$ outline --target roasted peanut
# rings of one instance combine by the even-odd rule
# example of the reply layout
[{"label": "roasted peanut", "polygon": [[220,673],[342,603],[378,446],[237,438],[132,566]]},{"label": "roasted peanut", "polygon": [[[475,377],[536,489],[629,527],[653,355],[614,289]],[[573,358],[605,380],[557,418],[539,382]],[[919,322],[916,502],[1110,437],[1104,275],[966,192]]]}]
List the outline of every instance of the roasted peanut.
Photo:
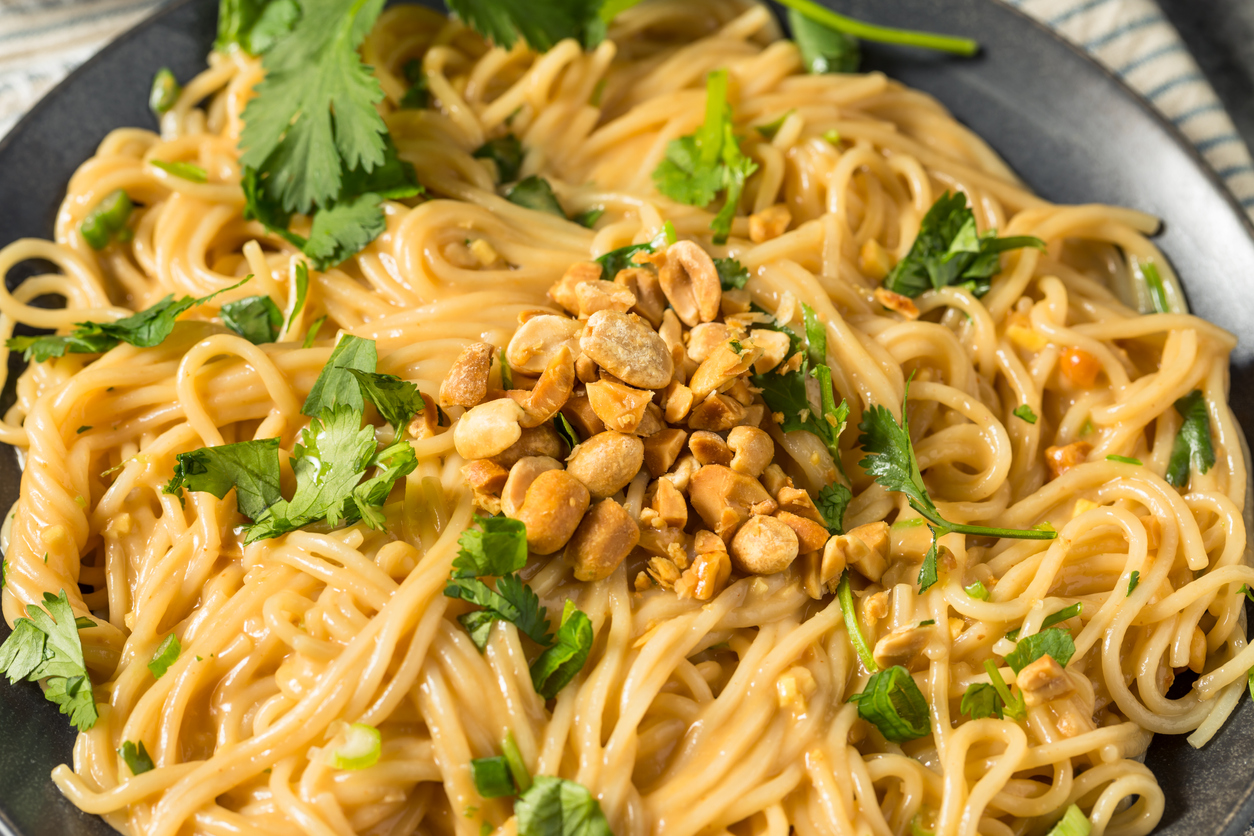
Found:
[{"label": "roasted peanut", "polygon": [[407,431],[410,436],[417,439],[423,439],[433,437],[436,433],[436,429],[441,423],[440,414],[435,399],[424,393],[420,393],[424,403],[423,409],[415,415],[407,427]]},{"label": "roasted peanut", "polygon": [[610,374],[631,386],[643,389],[660,389],[670,382],[674,367],[670,352],[660,336],[650,328],[646,321],[637,316],[609,311],[598,311],[587,320],[587,327],[580,338],[579,346],[585,354]]},{"label": "roasted peanut", "polygon": [[684,430],[676,428],[666,428],[648,437],[643,440],[643,454],[644,462],[653,478],[658,478],[667,472],[678,457],[684,446],[687,434]]},{"label": "roasted peanut", "polygon": [[592,409],[589,399],[585,395],[572,398],[565,403],[560,411],[567,419],[582,439],[589,437],[605,430],[604,424]]},{"label": "roasted peanut", "polygon": [[587,385],[587,396],[590,407],[606,428],[626,433],[634,432],[640,424],[653,395],[651,391],[634,388],[611,378],[607,378]]},{"label": "roasted peanut", "polygon": [[488,381],[494,353],[493,345],[485,343],[473,343],[463,348],[440,387],[439,405],[446,407],[455,406],[472,407],[481,402],[487,394]]},{"label": "roasted peanut", "polygon": [[574,567],[575,579],[586,582],[597,581],[609,576],[640,541],[640,533],[636,523],[622,506],[611,499],[605,499],[590,508],[568,543],[565,554],[566,558]]},{"label": "roasted peanut", "polygon": [[566,346],[574,357],[579,353],[579,336],[583,327],[580,321],[550,314],[532,318],[521,324],[507,346],[506,358],[512,368],[526,374],[539,375],[545,370],[562,346]]},{"label": "roasted peanut", "polygon": [[665,418],[668,422],[675,423],[681,422],[686,418],[695,402],[691,389],[682,383],[673,381],[664,389],[662,397],[662,406]]},{"label": "roasted peanut", "polygon": [[721,284],[712,259],[699,245],[690,241],[680,241],[665,250],[666,261],[659,269],[659,282],[664,293],[680,319],[691,328],[701,322],[712,322],[718,315],[721,296]]},{"label": "roasted peanut", "polygon": [[522,423],[523,428],[535,427],[551,419],[569,399],[573,390],[575,375],[572,357],[568,345],[562,345],[521,405],[526,413]]},{"label": "roasted peanut", "polygon": [[750,240],[756,243],[761,243],[778,237],[785,232],[792,219],[792,214],[784,204],[775,204],[757,213],[751,214],[749,218]]},{"label": "roasted peanut", "polygon": [[678,566],[670,559],[663,557],[653,557],[648,560],[646,570],[649,576],[661,587],[665,589],[674,589],[675,583],[681,578],[681,572]]},{"label": "roasted peanut", "polygon": [[876,642],[873,652],[874,659],[880,666],[886,668],[901,664],[909,670],[915,670],[926,665],[929,659],[921,654],[930,639],[931,631],[924,627],[913,626],[892,631]]},{"label": "roasted peanut", "polygon": [[586,318],[601,310],[609,310],[625,313],[636,305],[636,297],[631,291],[622,285],[609,281],[599,280],[579,284],[576,288],[577,308],[580,318]]},{"label": "roasted peanut", "polygon": [[759,476],[771,462],[775,453],[773,440],[768,433],[756,427],[738,426],[730,431],[727,440],[727,445],[735,454],[729,466],[735,471],[754,477]]},{"label": "roasted peanut", "polygon": [[651,270],[640,267],[630,267],[619,271],[614,278],[614,283],[621,285],[631,291],[636,300],[634,311],[646,319],[655,329],[661,322],[667,301],[662,291],[656,274]]},{"label": "roasted peanut", "polygon": [[703,429],[719,432],[727,431],[741,424],[748,413],[746,408],[729,396],[717,393],[713,393],[695,406],[690,413],[688,420],[689,427],[694,430]]},{"label": "roasted peanut", "polygon": [[509,475],[509,471],[489,460],[475,460],[462,466],[461,471],[466,482],[473,490],[491,494],[499,494],[505,486]]},{"label": "roasted peanut", "polygon": [[1046,449],[1045,456],[1052,478],[1057,478],[1072,468],[1084,462],[1092,449],[1092,445],[1087,442],[1079,441],[1063,446],[1051,446]]},{"label": "roasted peanut", "polygon": [[574,451],[567,462],[567,472],[583,483],[595,498],[603,498],[613,495],[626,486],[639,471],[643,465],[644,444],[638,437],[608,430],[584,440]]},{"label": "roasted peanut", "polygon": [[651,508],[657,514],[657,518],[666,526],[682,529],[686,526],[688,519],[688,512],[686,500],[682,494],[669,480],[658,479],[654,488],[654,494]]},{"label": "roasted peanut", "polygon": [[886,558],[889,546],[889,525],[882,521],[860,525],[846,534],[829,538],[824,550],[823,577],[825,583],[837,576],[846,566],[857,569],[863,576],[874,582],[879,582],[887,566]]},{"label": "roasted peanut", "polygon": [[568,267],[562,278],[549,289],[548,295],[551,300],[573,314],[579,312],[579,305],[577,290],[580,285],[601,279],[602,267],[596,262],[577,262]]},{"label": "roasted peanut", "polygon": [[469,460],[493,457],[504,452],[520,439],[522,432],[521,423],[525,415],[524,410],[513,399],[502,398],[477,405],[466,412],[458,421],[454,429],[454,443],[458,453]]},{"label": "roasted peanut", "polygon": [[693,327],[689,333],[687,352],[690,359],[697,363],[701,363],[711,356],[715,350],[726,343],[730,336],[729,330],[725,324],[717,322],[705,322]]},{"label": "roasted peanut", "polygon": [[514,517],[526,525],[528,547],[534,554],[544,555],[554,553],[569,541],[588,508],[590,500],[588,490],[574,477],[562,470],[550,470],[539,474],[527,489],[524,502]]},{"label": "roasted peanut", "polygon": [[737,568],[751,574],[766,575],[784,571],[798,555],[798,538],[790,527],[781,521],[772,517],[756,515],[749,518],[737,531],[730,544],[729,551],[732,561]]},{"label": "roasted peanut", "polygon": [[920,312],[916,304],[911,298],[894,292],[882,287],[877,287],[872,294],[878,303],[886,309],[896,312],[908,320],[912,321],[918,319]]},{"label": "roasted peanut", "polygon": [[702,430],[694,432],[689,437],[688,445],[690,450],[699,463],[703,465],[714,464],[727,466],[731,464],[734,454],[724,439],[716,433]]},{"label": "roasted peanut", "polygon": [[684,492],[689,489],[692,476],[702,467],[690,453],[679,458],[673,465],[668,472],[659,477],[670,481],[679,491]]},{"label": "roasted peanut", "polygon": [[731,564],[726,546],[718,536],[708,531],[701,530],[697,532],[694,544],[695,557],[691,566],[686,569],[680,579],[673,584],[678,597],[709,601],[722,590],[730,576]]},{"label": "roasted peanut", "polygon": [[499,465],[508,469],[520,459],[529,456],[546,456],[560,460],[565,454],[565,445],[551,423],[545,423],[533,428],[525,428],[521,430],[521,437],[504,451],[490,458]]},{"label": "roasted peanut", "polygon": [[1046,653],[1021,669],[1015,677],[1016,682],[1023,693],[1025,704],[1030,707],[1037,706],[1073,692],[1074,686],[1059,663]]},{"label": "roasted peanut", "polygon": [[825,527],[814,521],[786,511],[777,511],[773,516],[789,526],[797,536],[800,552],[804,553],[816,551],[823,549],[829,537],[829,532]]},{"label": "roasted peanut", "polygon": [[720,309],[725,319],[746,313],[751,311],[752,301],[751,293],[744,289],[730,289],[723,291],[720,303]]},{"label": "roasted peanut", "polygon": [[[753,507],[762,507],[762,503],[769,503],[773,510],[775,503],[758,481],[720,465],[704,465],[693,475],[687,487],[691,504],[710,529],[724,539],[729,538],[739,526],[753,514]],[[795,544],[796,536],[792,535]]]},{"label": "roasted peanut", "polygon": [[500,492],[501,498],[501,510],[506,516],[515,517],[519,509],[525,502],[527,490],[540,474],[552,470],[562,469],[562,463],[553,458],[545,456],[532,456],[520,459],[508,471],[507,478]]},{"label": "roasted peanut", "polygon": [[575,364],[576,377],[581,382],[586,384],[594,382],[599,379],[599,371],[595,362],[581,352],[576,359]]},{"label": "roasted peanut", "polygon": [[781,485],[775,490],[774,495],[779,505],[781,511],[786,511],[813,521],[820,524],[825,524],[825,520],[818,510],[808,492],[792,487],[791,480],[785,476],[789,483]]},{"label": "roasted peanut", "polygon": [[696,400],[701,401],[716,391],[725,391],[742,375],[747,374],[762,352],[751,344],[744,344],[737,351],[730,341],[719,346],[701,363],[693,374],[688,384]]},{"label": "roasted peanut", "polygon": [[666,429],[661,408],[652,402],[647,404],[640,423],[633,432],[642,438],[648,437]]},{"label": "roasted peanut", "polygon": [[764,374],[779,366],[785,359],[791,345],[788,336],[782,332],[765,329],[751,329],[749,339],[762,353],[753,364],[754,371],[759,374]]},{"label": "roasted peanut", "polygon": [[779,496],[781,489],[786,488],[792,489],[794,484],[792,480],[778,464],[769,464],[760,477],[764,486],[772,496],[776,498],[782,508],[796,513],[800,513],[796,508],[786,507],[784,499]]}]

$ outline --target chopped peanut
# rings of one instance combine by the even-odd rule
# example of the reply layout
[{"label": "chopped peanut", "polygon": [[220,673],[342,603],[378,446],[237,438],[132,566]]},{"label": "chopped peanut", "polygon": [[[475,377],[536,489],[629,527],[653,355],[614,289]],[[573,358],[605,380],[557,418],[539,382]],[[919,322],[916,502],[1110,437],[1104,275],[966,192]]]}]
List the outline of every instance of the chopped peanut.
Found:
[{"label": "chopped peanut", "polygon": [[658,478],[651,508],[657,514],[657,518],[666,526],[682,529],[687,525],[688,517],[687,503],[683,495],[670,481]]},{"label": "chopped peanut", "polygon": [[560,413],[567,419],[582,438],[588,438],[607,429],[604,424],[594,411],[587,396],[580,396],[569,399],[563,406]]},{"label": "chopped peanut", "polygon": [[639,543],[640,533],[635,522],[620,504],[611,499],[605,499],[590,508],[567,545],[565,556],[574,566],[574,574],[577,580],[586,582],[600,580],[609,576]]},{"label": "chopped peanut", "polygon": [[585,282],[597,281],[601,279],[602,268],[596,261],[573,263],[566,271],[560,280],[549,289],[548,294],[549,298],[563,308],[573,314],[577,314],[579,310],[579,302],[576,289]]},{"label": "chopped peanut", "polygon": [[917,670],[926,666],[928,659],[921,654],[931,637],[931,629],[915,626],[892,631],[879,640],[874,646],[873,657],[878,665],[885,668],[901,664],[909,670]]},{"label": "chopped peanut", "polygon": [[908,320],[917,320],[920,314],[919,309],[911,298],[894,292],[882,287],[877,287],[873,292],[874,299],[885,308],[901,315]]},{"label": "chopped peanut", "polygon": [[585,319],[600,310],[610,310],[622,313],[629,311],[636,305],[636,298],[632,291],[621,285],[610,281],[596,280],[581,283],[575,287],[578,316]]},{"label": "chopped peanut", "polygon": [[689,438],[688,445],[690,450],[699,463],[703,465],[711,464],[730,465],[734,454],[722,437],[713,432],[702,430],[693,432]]},{"label": "chopped peanut", "polygon": [[1020,670],[1016,677],[1016,682],[1023,693],[1025,704],[1030,707],[1036,706],[1073,692],[1074,687],[1061,665],[1049,655],[1043,655]]},{"label": "chopped peanut", "polygon": [[515,517],[526,498],[526,494],[531,485],[540,474],[549,471],[562,469],[562,463],[553,458],[544,456],[531,456],[519,459],[508,471],[506,480],[499,491],[501,498],[501,510],[506,516]]},{"label": "chopped peanut", "polygon": [[825,583],[829,581],[829,565],[834,572],[836,566],[841,564],[856,569],[865,577],[874,582],[879,582],[887,566],[886,558],[889,546],[889,525],[885,522],[880,521],[856,527],[846,534],[832,537],[825,546],[823,578]]},{"label": "chopped peanut", "polygon": [[640,267],[630,267],[619,271],[613,280],[615,284],[623,285],[634,295],[636,302],[633,311],[648,320],[655,329],[660,325],[667,303],[656,274],[651,270]]},{"label": "chopped peanut", "polygon": [[767,502],[774,504],[773,500],[757,480],[734,471],[722,465],[704,465],[694,474],[688,487],[689,498],[693,507],[712,530],[726,540],[754,513],[753,508]]},{"label": "chopped peanut", "polygon": [[698,324],[690,330],[687,348],[688,357],[697,363],[701,363],[711,356],[715,350],[727,342],[730,336],[729,329],[724,323],[710,322]]},{"label": "chopped peanut", "polygon": [[488,380],[493,358],[495,351],[492,345],[485,343],[472,343],[464,348],[454,362],[440,388],[440,405],[446,407],[455,406],[472,407],[480,403],[487,394]]},{"label": "chopped peanut", "polygon": [[634,432],[640,424],[644,416],[646,407],[650,404],[653,396],[652,391],[633,388],[619,381],[608,378],[587,385],[587,398],[593,411],[606,428],[627,433]]},{"label": "chopped peanut", "polygon": [[1087,442],[1079,441],[1063,446],[1053,446],[1046,448],[1045,457],[1051,473],[1051,478],[1057,478],[1070,469],[1085,461],[1093,446]]},{"label": "chopped peanut", "polygon": [[763,354],[754,362],[754,373],[765,374],[780,365],[784,360],[791,345],[788,336],[783,332],[764,329],[751,329],[750,334],[750,340]]},{"label": "chopped peanut", "polygon": [[680,423],[687,417],[695,401],[692,391],[689,387],[673,380],[665,389],[662,396],[662,406],[666,421],[673,423]]},{"label": "chopped peanut", "polygon": [[1081,388],[1091,388],[1102,370],[1101,364],[1097,357],[1086,351],[1075,347],[1068,347],[1063,349],[1059,357],[1059,363],[1062,374],[1070,383]]},{"label": "chopped peanut", "polygon": [[504,452],[521,438],[522,432],[521,423],[525,416],[524,409],[511,399],[502,398],[477,405],[466,412],[456,424],[454,431],[454,442],[458,453],[468,460],[490,458]]},{"label": "chopped peanut", "polygon": [[735,454],[729,464],[733,470],[754,477],[759,476],[772,461],[775,451],[774,442],[768,433],[756,427],[748,426],[737,426],[728,433],[727,445]]},{"label": "chopped peanut", "polygon": [[610,311],[599,311],[591,316],[579,340],[579,347],[585,354],[610,374],[631,386],[643,389],[660,389],[670,382],[673,371],[673,361],[670,351],[660,336],[641,317]]},{"label": "chopped peanut", "polygon": [[569,346],[562,344],[530,392],[519,401],[526,415],[520,424],[525,428],[532,428],[549,421],[569,399],[573,390],[575,379],[574,366]]},{"label": "chopped peanut", "polygon": [[707,601],[715,597],[725,586],[730,576],[732,566],[726,547],[722,540],[711,532],[702,530],[697,532],[694,547],[696,555],[691,566],[684,570],[682,577],[673,584],[678,597]]},{"label": "chopped peanut", "polygon": [[826,521],[818,510],[808,492],[792,487],[790,478],[784,476],[789,480],[787,484],[780,485],[775,492],[775,496],[781,511],[786,511],[813,521],[822,525],[826,525]]},{"label": "chopped peanut", "polygon": [[720,312],[721,283],[711,257],[695,242],[680,241],[665,249],[665,263],[660,266],[658,276],[662,290],[681,321],[691,327],[701,322],[712,322]]},{"label": "chopped peanut", "polygon": [[691,429],[705,429],[717,432],[723,432],[741,424],[747,413],[746,408],[739,403],[735,399],[719,393],[713,393],[694,407],[689,415],[688,424]]},{"label": "chopped peanut", "polygon": [[823,549],[829,537],[829,533],[825,527],[813,521],[786,511],[776,511],[774,517],[789,526],[797,537],[800,552],[804,553],[813,552]]},{"label": "chopped peanut", "polygon": [[657,478],[668,472],[683,449],[686,440],[687,434],[684,430],[676,428],[669,428],[660,431],[643,440],[644,452],[644,462],[651,476]]},{"label": "chopped peanut", "polygon": [[761,243],[778,237],[785,232],[792,219],[791,212],[784,204],[776,204],[749,216],[750,240],[756,243]]},{"label": "chopped peanut", "polygon": [[550,314],[530,318],[518,328],[506,349],[506,358],[512,369],[531,375],[540,375],[564,344],[571,352],[572,356],[579,355],[579,336],[583,326],[578,320]]},{"label": "chopped peanut", "polygon": [[524,522],[529,550],[540,555],[552,554],[566,544],[574,533],[589,506],[590,497],[587,488],[565,470],[551,470],[539,474],[527,489],[524,504],[517,510],[516,519]]}]

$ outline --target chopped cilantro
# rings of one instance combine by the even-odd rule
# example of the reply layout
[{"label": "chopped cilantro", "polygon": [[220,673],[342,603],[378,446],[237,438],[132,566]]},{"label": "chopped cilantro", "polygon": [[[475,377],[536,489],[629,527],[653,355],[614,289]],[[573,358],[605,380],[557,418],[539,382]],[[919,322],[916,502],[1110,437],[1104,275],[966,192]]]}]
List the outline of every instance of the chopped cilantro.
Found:
[{"label": "chopped cilantro", "polygon": [[181,644],[176,634],[171,633],[158,647],[147,666],[150,671],[156,679],[160,679],[176,661],[181,651]]},{"label": "chopped cilantro", "polygon": [[472,152],[472,157],[492,160],[495,164],[498,178],[500,183],[508,183],[516,181],[520,172],[523,161],[524,153],[520,142],[516,136],[512,133],[490,140]]},{"label": "chopped cilantro", "polygon": [[153,761],[146,749],[144,744],[141,740],[138,745],[131,741],[125,740],[117,751],[133,775],[137,776],[155,769]]},{"label": "chopped cilantro", "polygon": [[727,258],[717,258],[713,259],[720,281],[723,290],[743,289],[750,277],[749,271],[737,259]]},{"label": "chopped cilantro", "polygon": [[56,704],[79,731],[86,731],[94,726],[98,718],[91,681],[86,668],[78,630],[95,626],[95,621],[86,617],[75,618],[65,590],[58,594],[44,593],[44,608],[28,605],[25,616],[15,620],[12,632],[0,647],[0,673],[5,674],[11,684],[24,680],[35,682],[44,679],[46,699]]},{"label": "chopped cilantro", "polygon": [[586,788],[576,782],[549,776],[537,776],[531,787],[520,795],[514,806],[519,836],[614,836],[597,800]]},{"label": "chopped cilantro", "polygon": [[535,211],[544,212],[566,219],[566,215],[547,180],[535,174],[520,181],[506,192],[506,199],[515,204]]},{"label": "chopped cilantro", "polygon": [[1215,464],[1215,455],[1212,443],[1210,423],[1205,399],[1201,390],[1195,390],[1175,402],[1175,408],[1184,420],[1175,438],[1165,477],[1168,482],[1175,487],[1185,487],[1188,483],[1191,469],[1204,474]]},{"label": "chopped cilantro", "polygon": [[228,303],[222,306],[220,314],[225,325],[254,344],[272,343],[278,338],[283,321],[282,313],[275,302],[268,296],[258,295]]},{"label": "chopped cilantro", "polygon": [[1038,417],[1029,405],[1025,403],[1017,407],[1013,410],[1013,414],[1023,420],[1030,424],[1036,424]]}]

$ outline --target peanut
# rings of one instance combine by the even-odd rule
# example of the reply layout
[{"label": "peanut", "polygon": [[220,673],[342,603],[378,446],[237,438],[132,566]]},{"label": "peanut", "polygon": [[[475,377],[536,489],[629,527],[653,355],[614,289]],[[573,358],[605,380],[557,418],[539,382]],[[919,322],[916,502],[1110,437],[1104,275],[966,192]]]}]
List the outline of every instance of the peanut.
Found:
[{"label": "peanut", "polygon": [[670,382],[674,368],[670,351],[659,335],[649,327],[646,321],[637,316],[610,311],[598,311],[587,320],[587,326],[578,344],[585,354],[610,374],[631,386],[642,389],[660,389]]},{"label": "peanut", "polygon": [[792,219],[791,213],[784,204],[776,204],[749,216],[750,240],[756,243],[762,243],[780,236],[785,232]]},{"label": "peanut", "polygon": [[636,523],[622,506],[611,499],[605,499],[590,508],[568,543],[565,556],[573,564],[575,579],[587,582],[600,580],[609,576],[636,546],[640,539],[640,533]]},{"label": "peanut", "polygon": [[633,388],[610,378],[587,384],[587,396],[590,407],[606,428],[627,433],[634,432],[640,424],[644,416],[646,408],[651,402],[653,393],[647,390]]},{"label": "peanut", "polygon": [[[692,476],[688,486],[689,498],[693,507],[711,530],[726,540],[754,513],[753,509],[769,502],[773,511],[774,502],[766,491],[757,480],[736,472],[725,466],[712,464],[703,466]],[[796,536],[792,535],[795,544]]]},{"label": "peanut", "polygon": [[729,550],[732,561],[736,567],[750,574],[768,575],[780,572],[787,568],[798,555],[798,539],[792,529],[782,521],[771,517],[756,515],[747,520],[737,531],[731,542]]},{"label": "peanut", "polygon": [[626,486],[639,471],[643,465],[644,444],[638,437],[608,430],[587,439],[577,447],[567,462],[567,472],[584,484],[594,497],[599,499],[613,495]]},{"label": "peanut", "polygon": [[583,327],[580,321],[561,316],[548,314],[531,318],[522,323],[511,339],[506,350],[506,358],[512,368],[526,374],[541,375],[563,345],[569,349],[573,357],[579,353],[579,336]]},{"label": "peanut", "polygon": [[684,430],[676,428],[666,428],[650,436],[643,441],[643,458],[651,476],[657,478],[666,473],[672,466],[682,450],[687,434]]},{"label": "peanut", "polygon": [[579,311],[579,303],[577,293],[578,287],[587,282],[597,281],[601,279],[602,268],[597,262],[589,261],[587,262],[577,262],[568,267],[561,279],[550,288],[547,294],[552,301],[573,314]]},{"label": "peanut", "polygon": [[718,315],[721,296],[721,284],[711,257],[696,243],[689,241],[681,241],[668,247],[665,254],[666,260],[659,270],[659,282],[664,293],[680,319],[691,328],[701,322],[712,322]]},{"label": "peanut", "polygon": [[557,413],[570,397],[573,390],[575,375],[572,357],[568,345],[562,344],[522,404],[526,414],[522,422],[523,428],[533,428],[549,420]]},{"label": "peanut", "polygon": [[515,517],[519,508],[524,504],[527,490],[540,474],[552,470],[562,469],[562,463],[553,458],[545,456],[529,456],[521,459],[512,466],[500,491],[501,499],[501,510],[506,516]]},{"label": "peanut", "polygon": [[527,489],[524,502],[515,517],[526,525],[528,546],[533,553],[541,555],[551,554],[566,544],[571,538],[589,506],[590,499],[588,491],[579,481],[564,470],[551,470],[539,474]]},{"label": "peanut", "polygon": [[441,406],[448,407],[453,406],[472,407],[481,402],[487,394],[488,380],[494,352],[493,345],[481,342],[468,345],[461,351],[441,385],[439,399]]},{"label": "peanut", "polygon": [[520,439],[522,432],[521,423],[525,415],[524,410],[512,399],[502,398],[477,405],[466,412],[457,423],[454,429],[454,443],[458,453],[469,460],[493,457],[504,452]]},{"label": "peanut", "polygon": [[625,313],[636,305],[636,297],[631,291],[622,285],[610,281],[598,280],[579,284],[576,288],[577,308],[580,318],[586,318],[600,310],[609,310]]},{"label": "peanut", "polygon": [[775,451],[773,440],[767,432],[756,427],[736,426],[729,432],[727,445],[735,454],[730,464],[732,470],[757,478],[773,460]]}]

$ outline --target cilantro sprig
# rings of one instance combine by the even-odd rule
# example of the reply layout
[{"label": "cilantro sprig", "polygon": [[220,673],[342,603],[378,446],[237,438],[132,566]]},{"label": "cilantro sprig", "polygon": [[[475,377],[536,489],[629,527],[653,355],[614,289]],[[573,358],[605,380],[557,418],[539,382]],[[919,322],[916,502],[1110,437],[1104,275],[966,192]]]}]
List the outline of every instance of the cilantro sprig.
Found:
[{"label": "cilantro sprig", "polygon": [[221,499],[234,487],[239,511],[254,522],[245,528],[245,543],[271,538],[319,521],[334,526],[362,520],[372,528],[381,529],[385,521],[381,509],[395,484],[418,466],[410,443],[400,438],[378,450],[373,426],[362,426],[365,401],[369,401],[398,431],[425,405],[415,386],[392,376],[374,373],[377,356],[374,342],[350,336],[343,338],[316,382],[302,411],[316,414],[293,449],[290,463],[296,478],[296,490],[289,501],[280,493],[279,439],[261,439],[178,453],[174,475],[162,492],[179,496],[183,490],[208,492]]},{"label": "cilantro sprig", "polygon": [[858,464],[886,489],[904,494],[912,508],[927,520],[932,531],[932,543],[921,567],[918,580],[922,592],[937,582],[937,538],[951,532],[980,536],[1043,540],[1055,539],[1058,533],[1051,529],[1009,529],[950,522],[943,517],[931,499],[924,483],[910,437],[907,409],[909,385],[907,381],[902,404],[902,419],[900,424],[887,408],[878,404],[867,409],[859,426],[861,433],[857,441],[867,455]]},{"label": "cilantro sprig", "polygon": [[95,621],[86,617],[75,617],[66,592],[62,590],[57,596],[45,591],[43,608],[33,605],[27,607],[26,616],[15,620],[13,631],[0,647],[0,673],[5,674],[11,684],[24,680],[35,682],[46,679],[44,697],[57,705],[79,731],[87,731],[95,725],[98,715],[78,631],[95,626]]},{"label": "cilantro sprig", "polygon": [[79,322],[71,333],[64,335],[19,336],[8,339],[6,344],[9,349],[23,352],[25,360],[41,362],[70,353],[103,353],[124,342],[137,347],[145,348],[159,345],[172,333],[179,316],[193,307],[204,304],[221,294],[237,288],[250,280],[250,276],[232,286],[199,298],[184,296],[177,300],[169,294],[153,306],[126,317],[110,322]]},{"label": "cilantro sprig", "polygon": [[707,79],[707,97],[705,121],[694,134],[678,138],[668,143],[665,158],[653,172],[653,181],[659,192],[680,203],[704,208],[713,202],[721,191],[724,195],[724,204],[710,224],[715,244],[722,244],[727,240],[743,189],[748,177],[757,169],[756,163],[742,153],[736,136],[728,96],[728,72],[722,69],[710,73]]},{"label": "cilantro sprig", "polygon": [[[972,39],[877,25],[847,17],[811,0],[781,0],[781,4],[791,9],[790,20],[796,39],[801,42],[802,36],[796,23],[797,19],[824,27],[829,31],[846,36],[856,51],[857,39],[922,48],[964,56],[975,55],[980,45]],[[828,63],[817,66],[812,56],[807,58],[806,65],[813,72],[853,71],[857,69],[856,52],[852,61],[842,53],[828,59]],[[830,50],[834,48],[825,41],[819,42]],[[809,54],[803,48],[803,55]]]},{"label": "cilantro sprig", "polygon": [[1000,254],[1005,251],[1027,247],[1045,250],[1045,244],[1041,239],[1031,236],[998,237],[995,230],[978,233],[973,211],[968,207],[966,196],[960,192],[947,192],[938,198],[923,218],[918,234],[908,253],[883,280],[885,289],[913,298],[928,290],[939,289],[952,285],[965,285],[978,297],[990,290],[990,278],[1000,271]]},{"label": "cilantro sprig", "polygon": [[[539,598],[517,575],[527,562],[526,526],[520,521],[501,517],[476,517],[476,526],[462,533],[459,539],[460,548],[444,591],[446,597],[463,599],[480,607],[457,618],[480,651],[486,647],[492,623],[499,621],[508,621],[544,649],[530,666],[533,688],[546,699],[553,699],[581,670],[590,651],[594,636],[590,619],[569,600],[565,604],[556,635],[550,634],[546,608],[540,604]],[[496,577],[495,589],[482,578]]]}]

